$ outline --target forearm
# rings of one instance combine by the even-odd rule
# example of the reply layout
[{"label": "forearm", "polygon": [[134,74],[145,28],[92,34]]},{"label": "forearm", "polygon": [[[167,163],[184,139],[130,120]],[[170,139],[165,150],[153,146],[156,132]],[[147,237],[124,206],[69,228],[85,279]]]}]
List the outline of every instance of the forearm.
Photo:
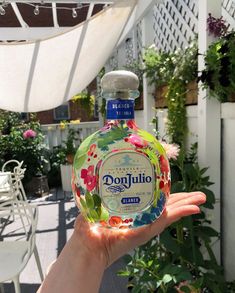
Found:
[{"label": "forearm", "polygon": [[55,263],[54,263],[40,288],[39,287],[38,293],[83,293],[93,293],[98,292],[104,271],[105,267],[104,262],[98,257],[92,257],[89,252],[84,246],[78,239],[78,235],[74,233],[66,245]]}]

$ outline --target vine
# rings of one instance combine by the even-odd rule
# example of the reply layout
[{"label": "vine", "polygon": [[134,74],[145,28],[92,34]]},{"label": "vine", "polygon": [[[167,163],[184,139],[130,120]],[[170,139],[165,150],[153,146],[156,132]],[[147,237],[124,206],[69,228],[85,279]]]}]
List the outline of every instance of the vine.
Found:
[{"label": "vine", "polygon": [[144,55],[145,71],[151,85],[154,84],[158,87],[167,84],[168,87],[165,96],[167,102],[168,112],[167,133],[171,142],[174,142],[178,144],[184,149],[185,142],[185,138],[187,131],[187,121],[185,105],[187,90],[187,84],[197,78],[197,57],[198,53],[197,40],[195,39],[189,46],[183,50],[177,50],[173,53],[160,52],[152,47],[146,50]]}]

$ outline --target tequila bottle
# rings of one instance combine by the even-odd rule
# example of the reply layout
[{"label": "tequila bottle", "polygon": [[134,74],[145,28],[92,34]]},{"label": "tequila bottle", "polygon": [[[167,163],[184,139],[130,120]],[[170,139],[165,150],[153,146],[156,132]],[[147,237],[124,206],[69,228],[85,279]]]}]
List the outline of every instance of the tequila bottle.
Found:
[{"label": "tequila bottle", "polygon": [[109,228],[122,229],[134,228],[152,223],[155,220],[162,214],[170,189],[170,173],[168,160],[164,149],[154,136],[139,128],[136,124],[134,118],[134,99],[139,96],[138,88],[139,84],[138,77],[132,72],[119,70],[110,72],[104,75],[101,81],[103,95],[106,99],[106,122],[103,128],[99,130],[84,140],[77,151],[74,161],[72,183],[73,193],[77,204],[84,217],[91,223]]}]

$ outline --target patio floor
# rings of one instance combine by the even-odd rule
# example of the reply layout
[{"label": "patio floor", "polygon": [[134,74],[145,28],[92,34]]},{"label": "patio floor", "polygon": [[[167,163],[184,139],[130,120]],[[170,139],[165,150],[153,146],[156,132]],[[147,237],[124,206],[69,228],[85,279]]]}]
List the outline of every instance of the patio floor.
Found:
[{"label": "patio floor", "polygon": [[[73,199],[67,192],[65,200],[63,192],[59,190],[56,198],[56,191],[47,197],[30,200],[31,202],[37,204],[39,208],[39,216],[36,241],[44,274],[51,262],[56,259],[59,254],[72,233],[74,221],[78,213],[78,210]],[[125,278],[116,276],[117,271],[123,268],[124,262],[120,259],[107,269],[104,275],[99,293],[124,293],[129,292],[126,288],[127,281]],[[21,290],[22,293],[35,293],[40,285],[40,279],[35,260],[33,256],[32,256],[26,267],[20,276]],[[12,283],[4,283],[5,293],[14,293],[14,287]]]}]

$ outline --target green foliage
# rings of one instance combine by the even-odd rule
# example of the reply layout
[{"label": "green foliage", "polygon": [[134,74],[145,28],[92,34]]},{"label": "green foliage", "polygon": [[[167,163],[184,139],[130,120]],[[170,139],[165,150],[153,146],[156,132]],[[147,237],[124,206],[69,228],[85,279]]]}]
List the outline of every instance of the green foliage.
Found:
[{"label": "green foliage", "polygon": [[53,148],[53,149],[50,153],[49,159],[50,165],[50,169],[47,175],[49,187],[56,187],[61,186],[61,179],[60,166],[61,164],[65,164],[66,160],[66,156],[64,150],[62,146],[57,146]]},{"label": "green foliage", "polygon": [[186,95],[186,85],[184,80],[174,78],[170,80],[168,90],[166,96],[168,109],[167,132],[172,142],[176,143],[182,147],[183,147],[185,143],[185,139],[187,132],[187,126],[186,109],[185,105]]},{"label": "green foliage", "polygon": [[157,87],[168,83],[171,78],[172,78],[174,70],[173,58],[173,54],[171,53],[162,52],[162,53],[157,51],[153,48],[148,48],[144,53],[143,59],[144,61],[146,77],[148,78],[150,84],[154,84]]},{"label": "green foliage", "polygon": [[187,84],[197,78],[197,54],[198,56],[197,40],[194,40],[189,46],[183,50],[177,50],[173,53],[159,52],[154,48],[147,49],[144,55],[145,71],[150,83],[155,85],[157,87],[167,84],[168,86],[166,97],[168,109],[168,123],[167,127],[169,136],[172,142],[176,143],[184,147],[185,140],[185,136],[187,132],[187,125],[185,103],[187,91]]},{"label": "green foliage", "polygon": [[73,103],[78,103],[88,114],[91,118],[94,113],[95,100],[95,96],[91,94],[91,92],[87,89],[78,94],[73,97],[72,100]]},{"label": "green foliage", "polygon": [[76,148],[75,142],[79,141],[79,142],[81,141],[80,137],[80,133],[79,130],[76,130],[72,128],[69,128],[68,131],[67,139],[64,141],[63,142],[63,146],[62,150],[64,150],[65,155],[75,155],[75,154],[77,150],[77,146]]},{"label": "green foliage", "polygon": [[208,49],[205,56],[205,68],[202,72],[199,78],[202,82],[204,88],[210,89],[210,94],[217,99],[222,102],[227,102],[229,97],[235,92],[235,32],[226,34],[228,35],[220,38],[216,41],[211,44]]},{"label": "green foliage", "polygon": [[145,50],[144,57],[144,71],[149,80],[150,84],[153,84],[157,87],[168,83],[172,78],[181,80],[187,83],[193,80],[197,77],[197,53],[198,55],[197,39],[195,39],[187,48],[183,49],[177,49],[175,52],[171,53],[157,51],[155,48],[150,48]]},{"label": "green foliage", "polygon": [[150,241],[141,247],[136,249],[133,256],[128,256],[126,269],[120,272],[120,276],[129,276],[129,287],[132,288],[132,292],[179,292],[179,287],[182,292],[217,292],[221,293],[226,292],[234,292],[235,283],[227,283],[223,275],[223,269],[217,262],[211,247],[212,243],[216,242],[220,237],[219,233],[210,226],[210,222],[206,217],[205,209],[214,209],[215,197],[213,193],[209,188],[212,183],[206,174],[207,168],[200,169],[197,162],[195,154],[195,146],[193,146],[190,153],[187,157],[183,154],[179,156],[177,161],[171,162],[172,180],[172,193],[176,192],[195,191],[202,190],[207,196],[207,200],[201,213],[184,218],[166,229],[160,236]]},{"label": "green foliage", "polygon": [[[1,111],[0,116],[0,151],[1,165],[8,160],[15,159],[19,161],[24,161],[23,167],[26,167],[25,181],[28,181],[34,176],[45,174],[48,172],[48,161],[49,151],[44,143],[44,137],[39,123],[36,119],[35,115],[31,115],[29,122],[25,122],[21,120],[19,114],[5,111]],[[24,137],[24,133],[27,131],[32,131],[36,135],[33,137]]]}]

